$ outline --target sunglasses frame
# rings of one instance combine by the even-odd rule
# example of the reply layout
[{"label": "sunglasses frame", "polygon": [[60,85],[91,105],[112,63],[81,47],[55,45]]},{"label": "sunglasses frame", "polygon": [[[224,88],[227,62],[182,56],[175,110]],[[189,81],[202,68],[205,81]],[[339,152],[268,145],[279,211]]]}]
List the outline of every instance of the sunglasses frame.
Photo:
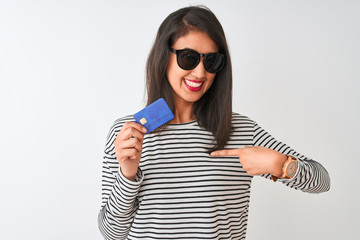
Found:
[{"label": "sunglasses frame", "polygon": [[[192,49],[188,48],[176,50],[177,49],[170,48],[170,51],[175,54],[176,54],[177,62],[178,66],[182,69],[187,70],[191,70],[197,67],[200,62],[202,56],[204,58],[203,62],[205,70],[210,73],[216,73],[220,71],[223,67],[225,64],[225,56],[221,53],[216,52],[207,54],[199,53],[196,51]],[[179,63],[179,54],[184,51],[187,51],[185,50],[190,51],[197,53],[198,58],[196,64],[194,64],[194,66],[190,68],[186,68],[182,67]],[[207,67],[206,66],[206,60],[209,55],[214,55],[212,54],[217,54],[221,56],[222,60],[221,65],[218,69],[217,71],[213,72],[208,71]]]}]

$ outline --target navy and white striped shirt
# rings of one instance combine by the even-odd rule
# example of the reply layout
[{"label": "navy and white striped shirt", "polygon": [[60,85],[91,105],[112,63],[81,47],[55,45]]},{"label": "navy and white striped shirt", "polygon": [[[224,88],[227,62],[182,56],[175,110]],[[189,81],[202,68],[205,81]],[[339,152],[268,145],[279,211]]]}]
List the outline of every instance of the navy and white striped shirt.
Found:
[{"label": "navy and white striped shirt", "polygon": [[[214,142],[214,138],[212,134],[199,126],[196,121],[182,124],[169,124],[165,130],[159,133],[146,134],[143,143],[143,150],[137,175],[134,182],[127,179],[122,175],[116,157],[113,143],[123,124],[127,121],[135,121],[131,115],[115,121],[109,132],[106,143],[102,171],[102,204],[98,219],[99,228],[105,239],[215,239],[245,239],[247,224],[251,181],[253,176],[249,175],[242,167],[237,157],[210,157],[208,150]],[[293,179],[280,179],[279,181],[292,188],[299,189],[305,192],[316,193],[328,191],[330,187],[330,181],[327,171],[318,163],[296,152],[288,146],[276,140],[252,120],[245,116],[234,113],[232,120],[233,130],[225,149],[240,148],[247,146],[263,146],[294,157],[299,158],[299,167]],[[270,180],[270,174],[262,175]]]}]

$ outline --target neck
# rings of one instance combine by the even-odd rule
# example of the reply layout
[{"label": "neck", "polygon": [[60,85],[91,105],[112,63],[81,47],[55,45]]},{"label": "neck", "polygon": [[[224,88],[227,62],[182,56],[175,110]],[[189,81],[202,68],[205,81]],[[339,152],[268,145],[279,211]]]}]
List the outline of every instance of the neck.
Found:
[{"label": "neck", "polygon": [[193,103],[181,101],[182,102],[176,101],[174,98],[174,107],[175,105],[174,117],[169,123],[175,124],[184,123],[190,122],[196,120],[196,118],[195,114],[193,110]]}]

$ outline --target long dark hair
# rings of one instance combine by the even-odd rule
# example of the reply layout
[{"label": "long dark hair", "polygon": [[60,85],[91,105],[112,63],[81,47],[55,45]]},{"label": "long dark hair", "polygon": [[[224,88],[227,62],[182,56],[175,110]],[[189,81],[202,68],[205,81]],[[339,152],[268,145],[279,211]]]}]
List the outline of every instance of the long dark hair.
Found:
[{"label": "long dark hair", "polygon": [[199,125],[212,133],[216,141],[211,150],[215,150],[223,148],[229,139],[231,131],[232,107],[232,75],[231,62],[227,44],[224,32],[220,23],[211,10],[203,6],[192,6],[179,9],[172,13],[163,21],[158,30],[156,38],[147,60],[146,71],[147,95],[147,106],[162,96],[168,104],[170,108],[174,111],[174,104],[173,100],[172,89],[168,81],[166,71],[170,53],[168,48],[173,45],[177,39],[188,34],[190,30],[202,31],[208,34],[213,41],[217,44],[221,53],[225,55],[226,61],[224,67],[216,75],[213,84],[208,90],[194,105],[194,112]]}]

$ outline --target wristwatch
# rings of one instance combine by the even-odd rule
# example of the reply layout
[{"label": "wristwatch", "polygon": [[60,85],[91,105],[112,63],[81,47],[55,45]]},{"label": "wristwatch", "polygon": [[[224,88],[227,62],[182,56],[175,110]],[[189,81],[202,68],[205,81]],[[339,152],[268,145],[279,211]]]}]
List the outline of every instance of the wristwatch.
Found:
[{"label": "wristwatch", "polygon": [[[285,178],[287,179],[292,178],[295,174],[297,170],[298,166],[298,162],[297,158],[296,158],[292,156],[288,156],[287,154],[287,159],[284,163],[282,169],[282,174],[280,178]],[[275,183],[277,180],[279,178],[272,175],[272,179]]]}]

